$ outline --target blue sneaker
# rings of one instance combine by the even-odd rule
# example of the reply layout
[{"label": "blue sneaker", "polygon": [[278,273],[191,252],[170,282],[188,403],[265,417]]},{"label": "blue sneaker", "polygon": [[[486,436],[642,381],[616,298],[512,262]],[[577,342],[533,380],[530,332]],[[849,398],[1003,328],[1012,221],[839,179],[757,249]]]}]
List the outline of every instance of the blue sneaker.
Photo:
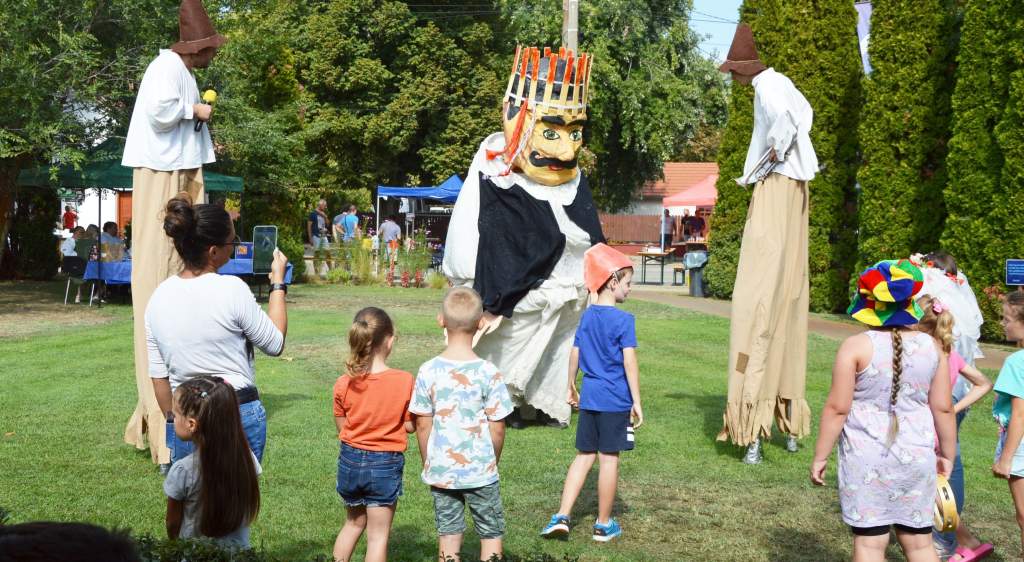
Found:
[{"label": "blue sneaker", "polygon": [[569,531],[570,519],[567,515],[555,514],[541,532],[541,536],[547,538],[564,538],[568,536]]},{"label": "blue sneaker", "polygon": [[607,524],[594,523],[592,539],[601,542],[607,542],[622,535],[622,530],[619,524],[614,518],[610,518]]}]

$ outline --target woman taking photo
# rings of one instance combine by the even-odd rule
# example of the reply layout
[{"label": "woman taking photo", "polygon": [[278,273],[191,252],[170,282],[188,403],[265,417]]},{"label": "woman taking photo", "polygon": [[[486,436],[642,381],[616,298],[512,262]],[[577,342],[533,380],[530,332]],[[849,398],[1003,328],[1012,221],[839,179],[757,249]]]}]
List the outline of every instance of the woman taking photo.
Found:
[{"label": "woman taking photo", "polygon": [[201,375],[217,375],[233,387],[238,399],[242,423],[249,445],[261,462],[266,439],[266,414],[255,383],[254,364],[255,348],[271,356],[278,356],[283,350],[287,328],[284,275],[288,259],[276,248],[269,276],[271,286],[267,313],[258,305],[248,285],[237,277],[219,275],[216,271],[230,260],[235,243],[235,233],[229,214],[220,206],[209,204],[193,204],[189,195],[182,193],[167,202],[163,231],[170,237],[183,265],[180,273],[165,280],[157,287],[146,308],[145,321],[150,375],[158,403],[168,418],[167,439],[172,464],[193,452],[191,443],[177,438],[173,429],[172,393],[183,382]]}]

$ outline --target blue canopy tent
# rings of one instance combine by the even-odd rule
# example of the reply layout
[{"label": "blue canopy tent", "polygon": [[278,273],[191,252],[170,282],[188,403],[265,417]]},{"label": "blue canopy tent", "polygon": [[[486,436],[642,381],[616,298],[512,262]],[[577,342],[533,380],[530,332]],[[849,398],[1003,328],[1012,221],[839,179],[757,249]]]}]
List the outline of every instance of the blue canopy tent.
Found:
[{"label": "blue canopy tent", "polygon": [[375,214],[377,231],[380,227],[380,200],[389,197],[399,197],[429,199],[433,199],[449,203],[455,203],[464,182],[456,175],[452,175],[441,184],[433,187],[405,187],[377,186],[377,193]]}]

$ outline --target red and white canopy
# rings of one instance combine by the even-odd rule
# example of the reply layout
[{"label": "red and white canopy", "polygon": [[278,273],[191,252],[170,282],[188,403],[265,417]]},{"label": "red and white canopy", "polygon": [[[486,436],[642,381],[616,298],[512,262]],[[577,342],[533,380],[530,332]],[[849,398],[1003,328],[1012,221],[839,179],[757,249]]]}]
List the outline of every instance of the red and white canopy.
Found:
[{"label": "red and white canopy", "polygon": [[684,210],[688,210],[693,214],[699,207],[713,207],[717,199],[716,183],[718,178],[718,174],[711,174],[688,189],[674,195],[663,198],[663,207],[667,208],[673,216],[682,215]]}]

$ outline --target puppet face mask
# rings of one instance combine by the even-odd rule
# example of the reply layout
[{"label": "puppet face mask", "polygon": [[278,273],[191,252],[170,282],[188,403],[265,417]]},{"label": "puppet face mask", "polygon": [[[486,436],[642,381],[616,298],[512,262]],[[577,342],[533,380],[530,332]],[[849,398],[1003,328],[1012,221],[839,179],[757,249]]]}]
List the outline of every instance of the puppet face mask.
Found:
[{"label": "puppet face mask", "polygon": [[505,145],[502,155],[510,168],[543,185],[558,186],[574,180],[578,175],[577,157],[583,142],[583,128],[587,121],[587,102],[591,58],[586,54],[573,55],[572,51],[544,49],[543,55],[538,48],[517,48],[504,100],[502,117]]},{"label": "puppet face mask", "polygon": [[[532,131],[528,129],[522,133],[526,136],[524,146],[512,163],[513,168],[540,184],[551,186],[561,185],[575,179],[578,173],[577,157],[583,142],[583,128],[587,119],[586,114],[574,111],[561,110],[547,106],[539,106],[526,110],[525,123],[527,127],[533,122]],[[512,142],[520,110],[506,103],[504,111],[504,130],[506,143]]]}]

